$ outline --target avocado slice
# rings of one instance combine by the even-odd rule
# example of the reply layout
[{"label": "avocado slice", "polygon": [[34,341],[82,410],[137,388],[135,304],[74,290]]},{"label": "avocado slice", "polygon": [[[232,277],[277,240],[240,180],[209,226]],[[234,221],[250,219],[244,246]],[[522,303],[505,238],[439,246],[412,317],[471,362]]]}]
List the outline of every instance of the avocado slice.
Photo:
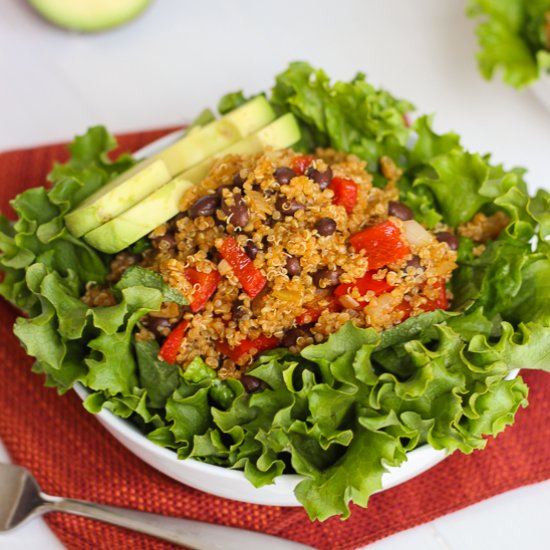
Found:
[{"label": "avocado slice", "polygon": [[92,32],[104,30],[120,25],[139,15],[150,4],[150,0],[29,0],[31,5],[47,20],[61,27],[84,32]]},{"label": "avocado slice", "polygon": [[189,179],[197,183],[206,177],[216,158],[220,158],[227,155],[252,154],[258,153],[268,146],[274,149],[281,149],[289,146],[297,142],[300,138],[300,130],[295,118],[291,113],[287,113],[255,133],[226,148],[220,152],[208,158],[186,171],[184,175]]},{"label": "avocado slice", "polygon": [[78,207],[65,216],[65,225],[74,236],[78,237],[108,221],[124,211],[130,206],[137,203],[157,189],[170,181],[172,177],[163,160],[151,158],[136,165],[98,190]]},{"label": "avocado slice", "polygon": [[175,143],[146,160],[142,161],[98,190],[65,216],[66,226],[75,237],[80,237],[119,215],[168,182],[176,175],[263,127],[275,118],[272,108],[263,96],[258,96],[224,117],[199,128],[195,128]]},{"label": "avocado slice", "polygon": [[300,133],[298,125],[293,115],[288,113],[251,136],[225,149],[215,156],[205,160],[172,180],[131,208],[122,213],[115,218],[87,233],[84,238],[89,244],[101,251],[109,253],[116,253],[126,248],[180,212],[179,206],[185,192],[199,183],[208,173],[215,159],[230,154],[252,154],[260,152],[264,147],[271,147],[277,149],[289,147],[300,139]]},{"label": "avocado slice", "polygon": [[88,233],[84,238],[90,244],[99,250],[109,253],[116,253],[135,242],[171,217],[177,214],[179,201],[184,192],[196,184],[182,176],[175,178],[150,195],[133,207],[112,220]]},{"label": "avocado slice", "polygon": [[178,175],[184,170],[247,136],[256,132],[274,120],[275,114],[270,104],[264,96],[257,96],[222,118],[207,125],[176,142],[153,157],[162,159],[173,176]]}]

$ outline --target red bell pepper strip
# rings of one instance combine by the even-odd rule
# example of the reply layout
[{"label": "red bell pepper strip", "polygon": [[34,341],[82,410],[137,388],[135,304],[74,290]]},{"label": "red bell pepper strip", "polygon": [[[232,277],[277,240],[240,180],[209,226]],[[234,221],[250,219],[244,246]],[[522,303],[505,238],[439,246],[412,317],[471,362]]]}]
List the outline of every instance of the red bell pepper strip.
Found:
[{"label": "red bell pepper strip", "polygon": [[297,326],[316,322],[324,311],[328,311],[332,312],[336,311],[340,309],[340,305],[336,298],[332,297],[329,302],[326,306],[318,307],[313,307],[309,308],[306,306],[306,311],[298,316],[296,317],[295,321]]},{"label": "red bell pepper strip", "polygon": [[[446,310],[450,308],[446,294],[445,284],[444,280],[440,280],[432,286],[440,292],[434,300],[429,300],[424,304],[419,307],[423,310],[421,311],[428,312],[438,309]],[[411,316],[412,310],[411,304],[404,300],[396,309],[403,311],[404,315],[401,321],[403,322]]]},{"label": "red bell pepper strip", "polygon": [[406,320],[410,317],[412,312],[412,308],[409,302],[405,301],[403,301],[395,308],[399,311],[403,311],[403,316],[401,320],[401,322],[405,321]]},{"label": "red bell pepper strip", "polygon": [[326,308],[313,308],[309,309],[305,309],[307,310],[295,319],[297,326],[301,326],[302,325],[316,322],[319,318],[325,309]]},{"label": "red bell pepper strip", "polygon": [[306,309],[306,311],[297,317],[295,321],[298,327],[302,325],[316,322],[326,308],[312,308],[310,309]]},{"label": "red bell pepper strip", "polygon": [[216,289],[221,277],[218,271],[213,271],[209,273],[202,273],[193,268],[187,268],[184,273],[186,278],[194,287],[192,300],[189,305],[192,312],[196,313],[202,310]]},{"label": "red bell pepper strip", "polygon": [[292,169],[301,176],[311,164],[313,160],[313,155],[302,155],[295,157],[292,161]]},{"label": "red bell pepper strip", "polygon": [[369,227],[350,237],[350,243],[357,251],[364,250],[369,261],[369,269],[375,270],[397,261],[410,254],[410,248],[402,239],[401,232],[398,227],[388,220]]},{"label": "red bell pepper strip", "polygon": [[220,342],[217,346],[218,350],[233,361],[237,363],[245,354],[249,353],[252,349],[256,350],[255,354],[258,354],[264,351],[275,348],[279,342],[279,338],[262,335],[253,340],[247,339],[241,341],[239,345],[234,348],[230,348],[227,342]]},{"label": "red bell pepper strip", "polygon": [[426,301],[428,302],[422,306],[421,306],[424,311],[433,311],[439,309],[447,310],[449,307],[448,298],[447,300],[445,284],[444,280],[441,280],[436,283],[433,286],[434,289],[438,290],[438,295],[435,299]]},{"label": "red bell pepper strip", "polygon": [[352,283],[342,283],[335,289],[334,294],[335,296],[340,297],[350,293],[351,289],[356,288],[362,297],[370,291],[374,292],[376,296],[386,293],[392,290],[393,286],[388,283],[385,278],[381,280],[372,278],[375,272],[369,272],[363,277],[358,279]]},{"label": "red bell pepper strip", "polygon": [[357,201],[358,185],[353,180],[337,177],[333,177],[329,186],[329,187],[334,193],[333,203],[344,207],[349,215],[351,214]]},{"label": "red bell pepper strip", "polygon": [[252,261],[233,237],[226,237],[219,249],[220,254],[229,264],[246,293],[252,298],[256,297],[265,286],[266,280],[261,271],[254,266]]},{"label": "red bell pepper strip", "polygon": [[159,354],[163,360],[170,364],[175,364],[177,356],[183,340],[184,336],[189,324],[189,320],[183,320],[172,330],[160,349]]}]

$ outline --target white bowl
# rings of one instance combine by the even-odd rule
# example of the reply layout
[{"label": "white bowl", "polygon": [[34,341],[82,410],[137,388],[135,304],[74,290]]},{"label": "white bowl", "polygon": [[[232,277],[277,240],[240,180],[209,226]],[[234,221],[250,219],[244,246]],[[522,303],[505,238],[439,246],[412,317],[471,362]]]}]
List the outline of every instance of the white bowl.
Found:
[{"label": "white bowl", "polygon": [[540,78],[535,83],[530,86],[530,90],[534,93],[539,101],[550,111],[550,74],[544,72]]},{"label": "white bowl", "polygon": [[[174,451],[161,447],[147,439],[133,424],[104,409],[95,416],[103,426],[123,445],[134,454],[152,467],[177,481],[197,489],[217,496],[248,503],[278,506],[301,506],[294,496],[294,489],[303,477],[299,475],[287,474],[278,477],[272,485],[256,488],[246,479],[243,472],[200,462],[193,459],[179,460]],[[447,455],[445,451],[437,451],[425,444],[408,453],[408,460],[400,468],[389,467],[382,479],[383,490],[396,486],[422,473],[442,461]],[[74,389],[81,399],[85,399],[89,392],[78,383]]]},{"label": "white bowl", "polygon": [[[294,489],[303,476],[286,474],[278,477],[272,485],[256,488],[246,479],[243,472],[203,463],[192,459],[179,460],[174,451],[161,447],[150,441],[132,424],[107,410],[103,410],[96,416],[102,425],[121,443],[134,454],[154,468],[174,479],[199,490],[225,498],[257,504],[280,506],[300,506],[294,495]],[[444,451],[438,451],[426,445],[407,453],[408,459],[400,468],[390,467],[382,479],[383,490],[396,486],[422,473],[442,461],[448,454]],[[154,142],[134,153],[139,158],[147,157],[168,146],[180,137],[181,132],[177,131]],[[87,390],[78,384],[74,389],[83,400],[87,395]]]}]

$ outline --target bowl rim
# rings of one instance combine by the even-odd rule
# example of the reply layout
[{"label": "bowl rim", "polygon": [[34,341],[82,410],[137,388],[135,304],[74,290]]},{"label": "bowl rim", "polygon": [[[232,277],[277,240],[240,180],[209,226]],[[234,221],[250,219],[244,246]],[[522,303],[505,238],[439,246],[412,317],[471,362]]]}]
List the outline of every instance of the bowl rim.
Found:
[{"label": "bowl rim", "polygon": [[[179,459],[176,451],[159,445],[150,440],[133,424],[128,420],[118,416],[108,409],[103,408],[95,416],[99,418],[112,427],[119,433],[132,442],[150,451],[156,455],[169,460],[177,464],[185,463],[189,468],[206,473],[213,474],[223,472],[229,477],[239,480],[244,478],[244,472],[238,469],[206,463],[192,458]],[[72,387],[83,402],[91,392],[79,382]],[[282,478],[291,481],[298,481],[304,479],[304,476],[297,474],[283,474],[276,479]]]}]

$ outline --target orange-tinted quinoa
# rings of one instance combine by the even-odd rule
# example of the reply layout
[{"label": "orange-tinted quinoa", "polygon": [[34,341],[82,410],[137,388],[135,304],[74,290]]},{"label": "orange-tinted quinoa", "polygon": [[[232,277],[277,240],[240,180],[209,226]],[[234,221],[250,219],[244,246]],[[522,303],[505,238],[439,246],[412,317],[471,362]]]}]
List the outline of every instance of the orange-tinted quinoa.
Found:
[{"label": "orange-tinted quinoa", "polygon": [[[375,187],[364,163],[354,156],[327,150],[318,150],[315,156],[298,155],[290,149],[249,156],[229,156],[217,162],[204,181],[184,197],[179,215],[149,235],[153,246],[139,261],[124,252],[113,261],[112,279],[116,280],[124,267],[136,261],[160,273],[165,281],[193,304],[204,290],[200,281],[206,274],[217,283],[198,312],[169,302],[163,305],[163,309],[144,318],[138,338],[157,338],[162,342],[183,319],[189,321],[175,361],[184,367],[198,355],[222,377],[241,377],[258,352],[271,347],[285,346],[293,353],[312,343],[323,341],[350,319],[358,326],[384,330],[425,311],[448,307],[446,284],[456,264],[457,238],[443,226],[435,233],[429,232],[412,219],[412,211],[398,201],[396,182],[401,173],[389,158],[382,159],[382,167],[388,183],[383,189]],[[369,252],[350,242],[352,236],[382,224],[391,229],[398,239],[399,257],[390,251],[384,264],[373,257],[383,253],[383,241]],[[246,291],[234,267],[224,256],[224,244],[233,240],[265,283],[257,294]],[[84,298],[93,302],[94,289],[90,288]]]}]

